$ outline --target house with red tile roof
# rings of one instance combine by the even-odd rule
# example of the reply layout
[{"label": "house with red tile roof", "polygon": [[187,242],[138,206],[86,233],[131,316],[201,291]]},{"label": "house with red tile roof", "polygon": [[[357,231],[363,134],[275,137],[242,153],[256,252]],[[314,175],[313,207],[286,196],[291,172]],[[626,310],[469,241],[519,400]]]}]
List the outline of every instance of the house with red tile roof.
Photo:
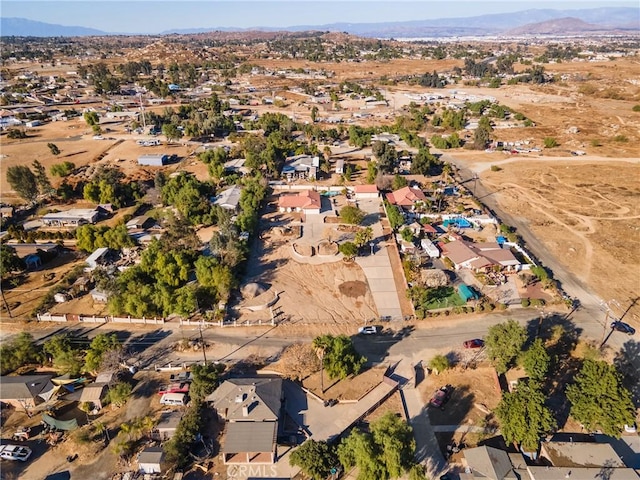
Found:
[{"label": "house with red tile roof", "polygon": [[373,185],[357,185],[353,187],[353,190],[356,200],[361,199],[369,199],[373,198],[374,199],[379,196],[379,192],[378,188],[375,184]]},{"label": "house with red tile roof", "polygon": [[303,212],[307,214],[319,214],[321,209],[321,198],[319,193],[314,190],[305,190],[293,195],[280,195],[278,202],[279,210],[282,212]]},{"label": "house with red tile roof", "polygon": [[410,209],[413,207],[416,202],[426,202],[426,196],[419,188],[407,186],[387,194],[386,199],[393,205]]}]

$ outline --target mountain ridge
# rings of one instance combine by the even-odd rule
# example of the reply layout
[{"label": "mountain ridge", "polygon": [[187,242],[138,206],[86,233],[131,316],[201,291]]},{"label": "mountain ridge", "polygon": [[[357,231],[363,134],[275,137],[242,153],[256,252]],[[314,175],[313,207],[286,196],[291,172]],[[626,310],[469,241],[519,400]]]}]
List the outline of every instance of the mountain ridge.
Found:
[{"label": "mountain ridge", "polygon": [[[293,32],[310,31],[326,31],[343,32],[364,37],[391,38],[447,37],[456,36],[487,36],[507,33],[518,28],[566,18],[573,18],[584,23],[582,30],[578,24],[573,25],[579,33],[616,31],[621,32],[640,31],[640,24],[631,22],[629,18],[640,18],[640,8],[624,7],[602,7],[590,9],[559,10],[549,9],[531,9],[515,12],[463,17],[454,17],[396,22],[359,23],[343,22],[318,25],[295,25],[287,27],[254,27],[246,28],[224,27],[207,27],[165,30],[156,34],[124,33],[107,32],[80,26],[66,26],[35,21],[22,18],[0,18],[0,35],[5,36],[34,36],[38,37],[128,35],[147,35],[194,34],[217,31],[225,32],[262,31],[268,32],[285,31]],[[594,30],[589,25],[598,26]]]}]

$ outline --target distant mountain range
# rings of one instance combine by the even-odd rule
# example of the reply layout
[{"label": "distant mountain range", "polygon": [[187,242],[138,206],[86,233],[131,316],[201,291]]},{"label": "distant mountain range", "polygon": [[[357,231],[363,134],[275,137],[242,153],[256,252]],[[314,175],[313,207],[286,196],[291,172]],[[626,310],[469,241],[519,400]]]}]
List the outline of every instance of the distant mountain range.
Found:
[{"label": "distant mountain range", "polygon": [[95,29],[78,26],[65,26],[29,20],[22,18],[0,18],[0,34],[3,36],[23,36],[48,37],[98,36],[109,35],[109,33]]},{"label": "distant mountain range", "polygon": [[[233,32],[252,31],[288,31],[295,32],[312,30],[342,32],[365,37],[388,38],[404,38],[503,35],[550,35],[604,33],[640,33],[640,8],[620,7],[601,7],[603,8],[569,10],[535,9],[509,13],[491,14],[461,18],[449,18],[396,22],[364,23],[338,23],[319,25],[302,25],[278,28],[266,27],[241,28],[223,27],[177,29],[162,31],[159,35],[176,34],[191,34],[215,31]],[[87,36],[118,35],[120,34],[77,26],[65,26],[33,21],[21,18],[0,18],[0,35],[5,36]],[[421,16],[421,8],[426,10],[428,6],[416,3],[415,17]]]}]

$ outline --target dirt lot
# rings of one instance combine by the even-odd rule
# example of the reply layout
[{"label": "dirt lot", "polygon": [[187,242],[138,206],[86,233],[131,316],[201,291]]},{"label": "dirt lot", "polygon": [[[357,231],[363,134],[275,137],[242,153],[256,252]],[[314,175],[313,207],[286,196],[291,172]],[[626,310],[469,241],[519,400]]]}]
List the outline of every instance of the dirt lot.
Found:
[{"label": "dirt lot", "polygon": [[320,377],[320,372],[317,372],[304,379],[303,386],[311,391],[318,396],[325,399],[331,398],[341,400],[357,400],[361,398],[378,385],[382,380],[386,367],[376,367],[367,370],[356,376],[342,380],[336,379],[331,379],[324,372],[324,394],[321,390]]},{"label": "dirt lot", "polygon": [[[640,193],[640,172],[638,164],[612,161],[598,163],[589,161],[571,162],[540,162],[524,160],[504,165],[499,172],[486,171],[482,177],[489,187],[498,191],[498,199],[505,210],[527,219],[532,230],[564,266],[593,288],[604,299],[616,299],[622,306],[623,311],[637,295],[638,279],[637,274],[640,268],[640,240],[638,224],[640,209],[637,200]],[[628,314],[637,321],[640,317],[640,310],[636,305]]]}]

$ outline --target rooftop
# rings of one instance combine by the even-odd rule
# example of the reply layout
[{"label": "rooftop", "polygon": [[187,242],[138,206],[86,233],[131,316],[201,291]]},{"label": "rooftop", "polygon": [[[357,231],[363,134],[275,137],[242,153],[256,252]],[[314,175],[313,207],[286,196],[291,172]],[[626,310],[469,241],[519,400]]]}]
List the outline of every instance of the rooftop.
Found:
[{"label": "rooftop", "polygon": [[277,429],[277,422],[232,422],[227,424],[227,430],[224,444],[221,449],[222,453],[255,452],[272,452],[275,450]]}]

